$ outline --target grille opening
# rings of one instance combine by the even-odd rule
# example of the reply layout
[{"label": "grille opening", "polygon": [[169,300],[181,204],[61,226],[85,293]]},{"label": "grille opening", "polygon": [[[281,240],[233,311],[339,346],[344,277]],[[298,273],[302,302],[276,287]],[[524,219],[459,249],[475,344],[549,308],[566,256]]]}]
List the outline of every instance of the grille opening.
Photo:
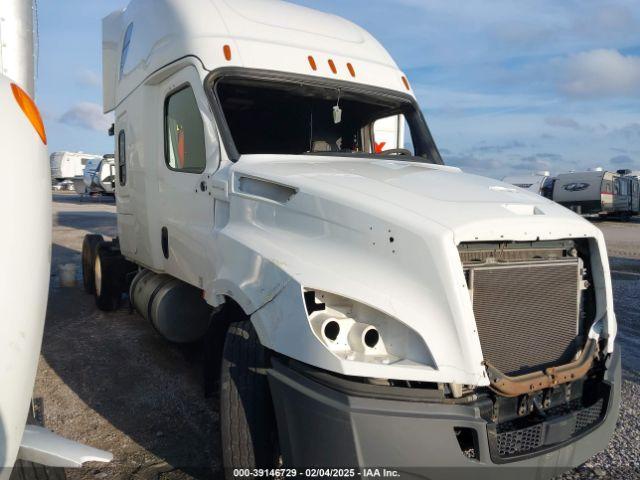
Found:
[{"label": "grille opening", "polygon": [[[504,373],[513,376],[522,375],[572,361],[586,340],[586,335],[595,315],[595,296],[591,274],[588,240],[574,240],[523,242],[465,243],[458,247],[473,308],[484,359]],[[579,286],[586,279],[589,286],[582,290]]]},{"label": "grille opening", "polygon": [[475,460],[480,460],[479,455],[478,438],[476,430],[472,428],[462,427],[454,427],[454,432],[462,453],[467,458]]}]

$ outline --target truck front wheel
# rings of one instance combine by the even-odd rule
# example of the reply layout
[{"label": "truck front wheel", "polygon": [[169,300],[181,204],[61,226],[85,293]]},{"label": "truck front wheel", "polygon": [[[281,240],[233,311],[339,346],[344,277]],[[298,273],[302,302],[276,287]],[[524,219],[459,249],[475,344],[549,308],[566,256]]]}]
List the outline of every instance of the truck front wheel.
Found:
[{"label": "truck front wheel", "polygon": [[278,466],[279,458],[276,423],[266,372],[269,365],[268,351],[262,346],[250,321],[247,320],[231,324],[227,331],[223,351],[220,381],[220,422],[223,464],[227,478],[234,478],[232,469],[243,468],[272,468]]}]

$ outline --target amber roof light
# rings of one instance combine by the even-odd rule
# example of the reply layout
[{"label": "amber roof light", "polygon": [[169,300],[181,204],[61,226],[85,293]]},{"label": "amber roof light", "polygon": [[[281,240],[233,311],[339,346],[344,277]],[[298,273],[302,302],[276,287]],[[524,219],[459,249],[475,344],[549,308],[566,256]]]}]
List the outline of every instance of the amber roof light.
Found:
[{"label": "amber roof light", "polygon": [[316,71],[317,69],[317,65],[313,56],[309,55],[311,56],[308,56],[308,61],[312,69],[312,70]]}]

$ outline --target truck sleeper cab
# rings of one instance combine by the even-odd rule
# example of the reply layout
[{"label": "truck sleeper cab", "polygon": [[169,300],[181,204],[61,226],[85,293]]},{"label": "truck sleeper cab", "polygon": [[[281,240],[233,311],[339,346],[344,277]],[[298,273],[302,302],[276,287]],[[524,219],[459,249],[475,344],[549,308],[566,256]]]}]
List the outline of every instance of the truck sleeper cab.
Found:
[{"label": "truck sleeper cab", "polygon": [[206,335],[213,352],[211,363],[219,371],[223,463],[231,477],[234,468],[286,466],[388,466],[418,477],[451,478],[451,473],[509,477],[520,466],[525,477],[544,478],[579,464],[606,446],[614,427],[619,403],[619,355],[614,343],[616,328],[606,250],[600,231],[575,214],[538,195],[444,165],[408,81],[386,51],[365,31],[342,19],[283,2],[255,0],[199,0],[192,2],[136,0],[103,20],[104,109],[115,113],[118,238],[110,242],[88,235],[83,250],[85,285],[102,309],[113,309],[127,290],[134,305],[170,341],[191,341]]}]

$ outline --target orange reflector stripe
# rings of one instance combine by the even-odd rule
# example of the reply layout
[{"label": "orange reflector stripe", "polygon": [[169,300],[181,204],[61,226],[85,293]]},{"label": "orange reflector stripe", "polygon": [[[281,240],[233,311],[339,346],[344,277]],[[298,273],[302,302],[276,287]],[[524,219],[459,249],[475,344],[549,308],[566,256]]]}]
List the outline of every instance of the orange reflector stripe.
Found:
[{"label": "orange reflector stripe", "polygon": [[228,61],[230,61],[232,57],[230,45],[224,45],[223,50],[225,59]]},{"label": "orange reflector stripe", "polygon": [[351,76],[355,78],[356,76],[355,70],[352,64],[351,63],[347,63],[347,66],[348,70],[351,75]]},{"label": "orange reflector stripe", "polygon": [[310,65],[312,69],[312,70],[316,71],[317,70],[317,66],[314,58],[312,57],[314,56],[309,56],[308,59]]},{"label": "orange reflector stripe", "polygon": [[411,89],[410,85],[406,77],[404,76],[402,76],[402,80],[407,90],[410,91]]},{"label": "orange reflector stripe", "polygon": [[18,104],[38,134],[45,145],[47,144],[46,134],[43,122],[37,107],[29,95],[22,89],[18,85],[11,83],[12,92]]},{"label": "orange reflector stripe", "polygon": [[331,59],[329,59],[328,62],[329,65],[331,70],[334,74],[337,74],[337,69],[335,64],[333,60]]}]

